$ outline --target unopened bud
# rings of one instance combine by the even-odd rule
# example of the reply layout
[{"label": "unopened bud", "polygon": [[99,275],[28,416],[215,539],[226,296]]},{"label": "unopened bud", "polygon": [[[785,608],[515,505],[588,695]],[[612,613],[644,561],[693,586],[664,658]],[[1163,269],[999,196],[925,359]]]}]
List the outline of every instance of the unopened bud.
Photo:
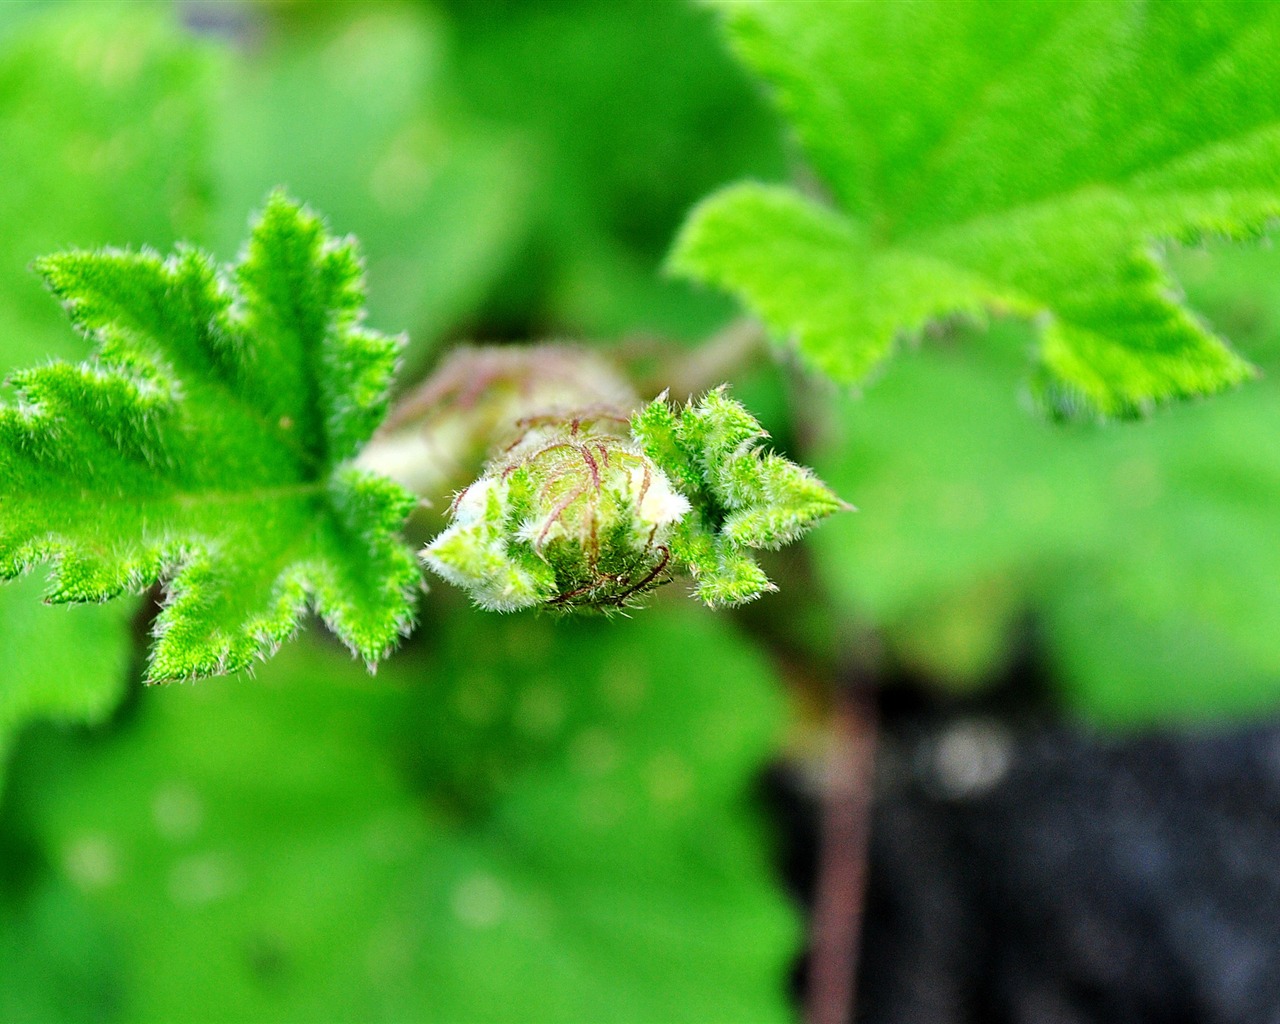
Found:
[{"label": "unopened bud", "polygon": [[[464,588],[481,607],[502,612],[537,606],[559,609],[622,609],[681,571],[693,576],[697,596],[711,606],[736,606],[775,589],[751,552],[791,544],[822,518],[848,507],[809,470],[761,447],[768,435],[752,415],[721,388],[679,409],[663,396],[640,409],[629,389],[599,357],[582,350],[550,346],[524,350],[468,349],[451,358],[399,415],[386,437],[384,472],[410,444],[448,448],[465,456],[487,436],[492,453],[479,479],[458,493],[449,511],[450,525],[422,552],[425,563],[444,578]],[[439,456],[428,462],[447,468],[449,461]]]},{"label": "unopened bud", "polygon": [[452,524],[424,551],[424,559],[436,572],[465,588],[479,606],[503,612],[536,605],[564,609],[613,609],[623,607],[669,578],[671,528],[689,512],[689,502],[628,434],[628,417],[604,411],[570,418],[551,417],[524,423],[525,433],[503,453],[491,460],[481,478],[458,495],[451,510]]},{"label": "unopened bud", "polygon": [[465,347],[456,348],[419,388],[401,400],[360,458],[361,467],[390,477],[430,502],[475,475],[495,446],[505,446],[517,439],[534,417],[566,419],[582,408],[608,408],[627,414],[640,402],[629,385],[606,359],[590,350],[569,345]]}]

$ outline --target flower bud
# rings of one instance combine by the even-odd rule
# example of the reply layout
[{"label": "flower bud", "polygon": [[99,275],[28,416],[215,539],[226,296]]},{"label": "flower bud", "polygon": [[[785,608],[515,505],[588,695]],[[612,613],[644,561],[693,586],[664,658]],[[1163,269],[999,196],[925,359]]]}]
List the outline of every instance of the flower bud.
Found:
[{"label": "flower bud", "polygon": [[558,414],[524,420],[520,437],[487,465],[483,477],[459,493],[450,511],[451,524],[424,552],[424,561],[441,575],[468,590],[478,606],[505,612],[535,605],[564,609],[620,609],[669,578],[671,528],[689,512],[689,503],[629,435],[629,418],[620,412],[602,410],[568,417]]},{"label": "flower bud", "polygon": [[642,407],[628,386],[597,354],[557,345],[528,349],[463,349],[448,359],[416,395],[405,402],[364,458],[383,471],[428,492],[475,460],[486,441],[491,455],[479,479],[458,493],[448,512],[450,524],[423,552],[423,560],[439,575],[464,588],[483,609],[508,611],[537,606],[561,610],[607,610],[624,608],[680,571],[692,577],[696,596],[711,606],[737,606],[776,589],[752,553],[792,543],[825,517],[848,507],[808,470],[762,447],[769,437],[754,417],[721,387],[679,408],[664,395]]},{"label": "flower bud", "polygon": [[533,417],[571,418],[576,410],[605,407],[628,413],[639,400],[614,367],[597,352],[569,345],[462,347],[454,350],[422,385],[399,402],[360,459],[361,467],[390,477],[430,502],[475,475],[491,451],[517,440]]}]

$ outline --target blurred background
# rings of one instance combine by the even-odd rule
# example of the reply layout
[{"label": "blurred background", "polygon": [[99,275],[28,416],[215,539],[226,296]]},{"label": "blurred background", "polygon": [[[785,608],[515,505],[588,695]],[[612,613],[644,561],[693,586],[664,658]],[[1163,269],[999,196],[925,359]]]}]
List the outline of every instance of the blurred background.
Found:
[{"label": "blurred background", "polygon": [[[0,1021],[757,1021],[798,1019],[818,977],[858,972],[858,1019],[870,1021],[1280,1021],[1280,400],[1280,256],[1266,243],[1167,251],[1190,305],[1265,372],[1239,391],[1118,426],[1049,425],[1020,403],[1029,328],[938,329],[857,396],[805,378],[785,358],[751,350],[723,371],[789,455],[812,465],[858,508],[767,565],[782,591],[739,614],[710,614],[669,586],[650,610],[610,623],[480,615],[440,585],[424,600],[419,634],[373,678],[316,628],[255,675],[144,691],[138,681],[152,599],[95,608],[44,608],[39,577],[0,587]],[[72,246],[200,244],[229,261],[268,189],[281,184],[363,242],[373,327],[410,336],[402,387],[411,387],[457,341],[577,340],[601,346],[659,390],[739,316],[731,301],[662,276],[661,261],[687,209],[718,185],[746,177],[780,181],[806,173],[762,93],[730,59],[709,12],[674,0],[406,3],[2,3],[0,7],[0,371],[88,352],[28,268],[34,256]],[[863,941],[807,954],[814,901]],[[867,867],[867,899],[831,897]],[[870,813],[865,866],[858,825]]]}]

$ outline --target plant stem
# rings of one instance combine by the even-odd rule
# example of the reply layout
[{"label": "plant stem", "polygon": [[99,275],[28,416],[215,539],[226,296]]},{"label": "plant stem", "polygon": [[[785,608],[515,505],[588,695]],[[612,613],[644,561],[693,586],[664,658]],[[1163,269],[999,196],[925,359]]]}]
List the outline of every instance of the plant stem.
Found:
[{"label": "plant stem", "polygon": [[742,318],[734,321],[686,354],[666,372],[666,382],[673,398],[679,401],[715,387],[739,374],[763,353],[766,336],[763,325],[754,319]]},{"label": "plant stem", "polygon": [[873,692],[862,680],[854,680],[840,687],[832,723],[832,746],[823,787],[819,845],[819,860],[811,939],[807,1014],[808,1024],[848,1024],[853,1015],[867,870],[877,729]]}]

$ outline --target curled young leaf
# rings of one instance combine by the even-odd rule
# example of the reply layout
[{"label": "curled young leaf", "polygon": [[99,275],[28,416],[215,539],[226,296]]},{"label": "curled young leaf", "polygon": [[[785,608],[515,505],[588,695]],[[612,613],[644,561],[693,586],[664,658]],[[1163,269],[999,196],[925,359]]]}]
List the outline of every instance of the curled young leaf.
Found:
[{"label": "curled young leaf", "polygon": [[776,549],[798,540],[820,520],[838,511],[852,509],[809,470],[760,447],[769,435],[743,405],[729,398],[723,386],[677,412],[661,396],[634,416],[631,431],[644,450],[677,481],[696,513],[683,519],[673,531],[672,554],[694,576],[697,596],[711,606],[738,605],[776,589],[750,553],[751,549]]}]

